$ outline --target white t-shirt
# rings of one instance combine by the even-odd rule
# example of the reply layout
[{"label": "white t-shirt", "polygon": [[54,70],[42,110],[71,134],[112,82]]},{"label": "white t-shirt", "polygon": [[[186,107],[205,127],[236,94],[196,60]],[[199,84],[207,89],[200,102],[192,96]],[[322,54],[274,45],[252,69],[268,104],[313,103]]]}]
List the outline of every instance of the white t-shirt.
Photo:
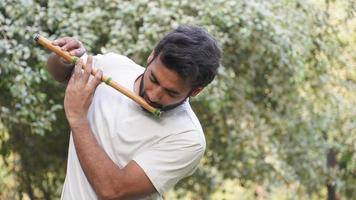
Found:
[{"label": "white t-shirt", "polygon": [[[205,138],[200,123],[191,108],[188,101],[174,109],[166,112],[159,118],[154,117],[153,115],[142,110],[142,108],[130,99],[104,83],[101,83],[96,90],[88,112],[88,118],[92,130],[99,144],[113,161],[117,165],[123,169],[132,159],[142,168],[158,192],[144,199],[162,199],[163,194],[172,187],[181,179],[192,174],[195,170],[204,153],[206,146]],[[102,70],[104,74],[111,77],[115,81],[133,92],[134,82],[139,75],[143,73],[144,68],[138,65],[128,58],[124,56],[112,53],[95,56],[93,66]],[[89,183],[82,169],[76,154],[72,136],[70,138],[67,167],[67,172],[64,184],[61,199],[66,200],[86,200],[97,199],[95,192]]]}]

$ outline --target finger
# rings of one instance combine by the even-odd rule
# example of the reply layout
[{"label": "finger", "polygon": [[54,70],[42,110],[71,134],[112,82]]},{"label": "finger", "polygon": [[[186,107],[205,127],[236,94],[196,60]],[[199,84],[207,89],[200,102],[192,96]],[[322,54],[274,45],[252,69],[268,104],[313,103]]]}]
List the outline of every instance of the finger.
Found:
[{"label": "finger", "polygon": [[88,58],[87,62],[85,66],[83,77],[83,80],[86,84],[87,83],[91,73],[93,60],[93,57],[90,55]]},{"label": "finger", "polygon": [[83,63],[82,59],[80,59],[75,66],[74,73],[74,79],[76,80],[80,79],[82,75],[82,70],[81,72],[83,64]]},{"label": "finger", "polygon": [[66,43],[66,44],[61,47],[62,50],[67,51],[71,51],[77,49],[79,49],[81,47],[81,43],[78,41],[72,38]]},{"label": "finger", "polygon": [[101,82],[101,80],[103,73],[101,70],[97,70],[97,71],[93,79],[90,81],[89,86],[93,91]]},{"label": "finger", "polygon": [[80,48],[73,50],[70,51],[70,54],[74,56],[81,57],[86,51],[87,50],[83,47],[80,47]]},{"label": "finger", "polygon": [[60,38],[53,41],[52,42],[53,45],[60,46],[61,47],[67,43],[70,38],[71,37],[62,37],[64,38]]}]

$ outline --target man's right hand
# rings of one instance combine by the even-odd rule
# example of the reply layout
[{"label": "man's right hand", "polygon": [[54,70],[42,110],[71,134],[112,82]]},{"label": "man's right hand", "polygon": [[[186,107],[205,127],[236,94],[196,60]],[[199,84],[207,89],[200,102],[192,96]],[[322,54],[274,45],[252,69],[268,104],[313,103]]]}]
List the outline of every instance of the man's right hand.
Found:
[{"label": "man's right hand", "polygon": [[70,37],[62,37],[64,38],[60,38],[53,41],[52,44],[57,46],[61,47],[62,50],[68,51],[71,55],[75,56],[80,57],[86,52],[86,50],[82,43],[78,40],[76,38]]},{"label": "man's right hand", "polygon": [[[61,58],[57,55],[53,53],[49,56],[47,63],[47,66],[48,70],[54,79],[62,83],[67,83],[69,80],[74,67],[74,65],[65,61],[65,60]],[[51,44],[61,47],[61,49],[67,51],[72,55],[77,57],[81,57],[82,56],[86,53],[86,49],[85,48],[81,42],[75,38],[71,37],[65,37],[54,40]]]}]

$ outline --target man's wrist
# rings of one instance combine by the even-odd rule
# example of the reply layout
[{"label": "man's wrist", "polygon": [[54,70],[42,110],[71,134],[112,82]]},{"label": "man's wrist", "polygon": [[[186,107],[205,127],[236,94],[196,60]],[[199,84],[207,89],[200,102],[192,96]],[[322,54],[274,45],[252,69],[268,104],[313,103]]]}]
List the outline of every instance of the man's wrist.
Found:
[{"label": "man's wrist", "polygon": [[68,119],[69,124],[72,130],[75,130],[83,127],[84,126],[88,126],[89,124],[89,122],[87,118],[85,117],[81,117],[79,118],[72,118]]}]

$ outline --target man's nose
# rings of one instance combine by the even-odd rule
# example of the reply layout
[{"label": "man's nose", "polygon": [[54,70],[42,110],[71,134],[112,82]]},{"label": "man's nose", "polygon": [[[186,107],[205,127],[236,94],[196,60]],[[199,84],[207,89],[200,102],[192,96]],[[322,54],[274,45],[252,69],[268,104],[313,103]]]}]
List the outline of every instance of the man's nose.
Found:
[{"label": "man's nose", "polygon": [[163,91],[164,92],[162,88],[158,86],[151,90],[150,94],[149,92],[149,97],[152,102],[154,102],[158,103],[161,99],[163,95]]}]

